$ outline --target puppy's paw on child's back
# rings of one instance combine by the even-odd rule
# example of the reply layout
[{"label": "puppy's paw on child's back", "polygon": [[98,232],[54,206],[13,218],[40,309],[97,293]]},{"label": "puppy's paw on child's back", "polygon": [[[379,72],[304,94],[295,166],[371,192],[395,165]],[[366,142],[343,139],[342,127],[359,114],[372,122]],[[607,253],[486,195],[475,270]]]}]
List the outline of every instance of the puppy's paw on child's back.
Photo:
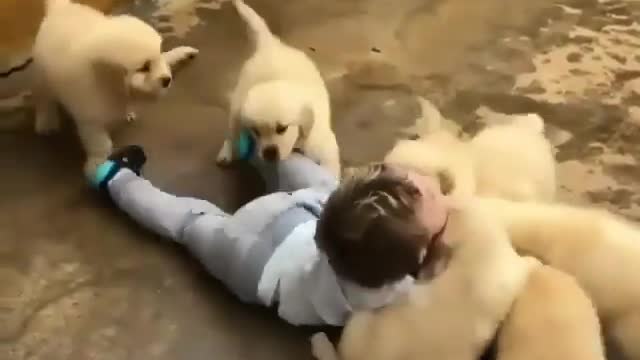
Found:
[{"label": "puppy's paw on child's back", "polygon": [[312,335],[310,338],[313,356],[318,360],[338,360],[338,356],[335,349],[333,345],[330,341],[325,333],[320,332]]}]

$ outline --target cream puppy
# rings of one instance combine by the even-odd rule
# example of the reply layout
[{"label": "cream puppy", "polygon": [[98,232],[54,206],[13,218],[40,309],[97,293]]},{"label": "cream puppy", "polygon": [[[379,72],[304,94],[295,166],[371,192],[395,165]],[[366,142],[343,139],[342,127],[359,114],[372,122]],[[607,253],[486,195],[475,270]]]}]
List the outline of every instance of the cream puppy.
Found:
[{"label": "cream puppy", "polygon": [[440,126],[441,117],[436,108],[425,100],[422,107],[429,106],[430,118],[420,118],[417,122],[429,122],[417,125],[419,140],[400,140],[385,158],[385,162],[399,164],[450,179],[450,192],[457,196],[488,195],[517,200],[550,200],[554,198],[556,185],[555,176],[555,163],[552,146],[543,134],[544,124],[542,118],[534,114],[520,115],[514,116],[512,122],[487,126],[470,140],[464,140]]},{"label": "cream puppy", "polygon": [[494,196],[520,201],[529,200],[549,201],[554,199],[556,188],[555,161],[552,144],[544,137],[544,123],[542,118],[535,114],[515,115],[510,123],[490,125],[474,136],[469,143],[471,155],[474,165],[474,175],[477,195]]},{"label": "cream puppy", "polygon": [[507,317],[500,327],[497,337],[497,353],[496,360],[566,360],[570,359],[591,360],[606,360],[605,351],[601,335],[600,323],[594,306],[588,296],[573,277],[547,265],[536,268],[531,272],[522,291],[517,297]]},{"label": "cream puppy", "polygon": [[522,203],[493,198],[478,199],[485,211],[503,222],[514,246],[521,253],[534,256],[547,264],[574,276],[593,301],[606,331],[619,345],[629,360],[640,360],[640,283],[638,279],[640,275],[640,231],[636,226],[619,217],[604,210],[578,207],[560,204]]},{"label": "cream puppy", "polygon": [[500,323],[506,316],[514,300],[525,284],[530,271],[541,265],[536,259],[519,257],[510,244],[506,233],[499,223],[472,203],[468,202],[450,212],[447,226],[441,239],[434,252],[427,253],[427,267],[436,266],[435,277],[415,286],[408,298],[376,311],[355,313],[345,326],[337,353],[323,333],[315,334],[311,340],[313,353],[318,360],[361,360],[417,359],[477,360],[493,337]]},{"label": "cream puppy", "polygon": [[245,63],[240,72],[238,81],[232,94],[229,115],[229,129],[226,140],[218,156],[218,163],[224,166],[237,158],[233,145],[242,129],[249,129],[256,141],[258,155],[268,161],[278,161],[287,157],[293,150],[297,149],[327,168],[336,175],[340,175],[340,160],[338,146],[331,124],[329,96],[323,80],[313,61],[303,52],[286,44],[271,32],[263,18],[241,0],[233,0],[235,7],[248,26],[256,47],[254,53]]},{"label": "cream puppy", "polygon": [[41,134],[47,134],[59,128],[60,121],[56,106],[60,102],[72,116],[87,156],[84,172],[89,173],[112,152],[112,144],[108,129],[117,123],[135,118],[130,106],[133,99],[154,98],[166,92],[172,81],[171,66],[196,55],[198,51],[190,47],[178,47],[163,53],[161,49],[162,38],[152,27],[139,19],[128,15],[108,16],[90,7],[65,0],[46,0],[46,13],[36,37],[33,52],[35,81],[33,92],[36,110],[36,131]]}]

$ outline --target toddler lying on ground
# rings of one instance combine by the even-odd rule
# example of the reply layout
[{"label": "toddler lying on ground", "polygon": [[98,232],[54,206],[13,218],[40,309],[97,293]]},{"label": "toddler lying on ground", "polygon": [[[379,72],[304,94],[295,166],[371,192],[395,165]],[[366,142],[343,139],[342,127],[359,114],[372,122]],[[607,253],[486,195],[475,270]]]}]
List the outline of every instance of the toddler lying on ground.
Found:
[{"label": "toddler lying on ground", "polygon": [[[429,291],[430,285],[414,286],[415,278],[420,271],[429,278],[442,271],[437,265],[449,256],[442,246],[449,207],[440,191],[437,179],[395,166],[375,164],[346,175],[341,184],[323,168],[304,156],[295,154],[280,162],[269,164],[254,162],[271,193],[250,202],[232,215],[204,200],[175,196],[161,191],[139,175],[147,157],[139,146],[129,146],[114,153],[94,174],[92,182],[132,218],[152,231],[187,246],[214,277],[220,280],[243,301],[268,306],[277,306],[279,315],[293,325],[344,325],[355,311],[361,315],[382,313],[375,310],[393,303],[384,313],[400,308],[407,298],[415,299],[415,288]],[[458,288],[465,292],[465,287],[488,290],[482,294],[491,294],[495,288],[482,283],[471,286],[470,282],[450,281],[443,278],[439,282],[446,288]],[[451,313],[434,306],[433,313],[442,315],[440,320],[426,321],[424,327],[437,327],[453,324]],[[496,330],[490,326],[469,344],[480,353]],[[449,333],[443,332],[429,342],[415,343],[423,349],[430,349],[427,344],[451,345],[437,340],[449,335],[453,338],[456,332],[452,326],[448,326]],[[469,258],[482,261],[484,257],[472,251]],[[447,228],[456,230],[454,216]],[[384,348],[389,342],[379,341],[376,346]],[[402,330],[394,335],[400,339],[406,336]],[[464,317],[456,324],[467,327]],[[464,295],[453,299],[468,300]],[[504,312],[493,314],[502,318]]]},{"label": "toddler lying on ground", "polygon": [[[277,307],[279,316],[293,325],[343,325],[353,311],[379,308],[392,302],[411,288],[431,241],[444,227],[446,213],[438,182],[434,178],[380,164],[373,165],[364,172],[359,172],[344,184],[350,189],[340,194],[368,194],[363,201],[352,205],[364,210],[359,212],[347,211],[349,218],[345,219],[344,199],[326,200],[338,185],[338,180],[320,166],[302,155],[292,154],[288,159],[275,163],[253,162],[266,182],[269,193],[248,203],[233,214],[229,214],[205,200],[175,196],[161,191],[139,175],[147,158],[140,146],[128,146],[112,154],[108,161],[99,166],[91,182],[134,220],[156,233],[186,246],[214,277],[221,281],[242,301]],[[337,234],[348,241],[339,244],[330,240]],[[398,228],[403,229],[396,238],[387,235],[398,232]],[[367,242],[356,241],[367,233]]]}]

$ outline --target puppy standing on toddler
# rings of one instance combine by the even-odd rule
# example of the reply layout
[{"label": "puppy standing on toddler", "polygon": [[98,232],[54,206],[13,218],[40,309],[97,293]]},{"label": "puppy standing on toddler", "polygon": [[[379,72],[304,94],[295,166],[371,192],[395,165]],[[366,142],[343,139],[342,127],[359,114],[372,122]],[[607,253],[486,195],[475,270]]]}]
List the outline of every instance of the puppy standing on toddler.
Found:
[{"label": "puppy standing on toddler", "polygon": [[238,139],[244,129],[250,130],[258,148],[257,154],[265,160],[273,162],[285,159],[296,149],[326,168],[336,176],[340,176],[340,159],[338,145],[332,128],[329,95],[320,73],[313,62],[305,53],[286,44],[271,32],[265,21],[250,7],[241,0],[232,0],[235,7],[248,26],[255,48],[253,55],[247,60],[240,71],[239,78],[231,98],[229,114],[229,128],[226,140],[218,155],[217,161],[221,165],[226,165],[239,158],[233,145]]},{"label": "puppy standing on toddler", "polygon": [[155,98],[166,92],[173,80],[171,67],[196,55],[199,50],[184,46],[165,52],[161,50],[162,39],[159,33],[149,25],[137,18],[130,15],[108,16],[86,5],[74,3],[69,0],[45,0],[45,16],[36,37],[33,50],[35,81],[33,92],[35,103],[36,120],[35,127],[38,134],[47,134],[61,127],[56,104],[61,103],[74,119],[79,136],[87,156],[84,168],[87,175],[93,173],[97,165],[104,161],[112,151],[112,143],[109,133],[110,128],[119,122],[130,121],[135,117],[130,106],[132,101],[147,98]]}]

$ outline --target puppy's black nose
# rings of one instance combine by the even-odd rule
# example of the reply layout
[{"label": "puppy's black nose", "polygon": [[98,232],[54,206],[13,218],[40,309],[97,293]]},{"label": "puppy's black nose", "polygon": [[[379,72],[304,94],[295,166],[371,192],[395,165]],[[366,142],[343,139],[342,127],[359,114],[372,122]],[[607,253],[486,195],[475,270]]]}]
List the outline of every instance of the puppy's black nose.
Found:
[{"label": "puppy's black nose", "polygon": [[279,160],[279,151],[277,147],[275,146],[269,146],[264,149],[262,153],[264,159],[271,162],[274,162]]},{"label": "puppy's black nose", "polygon": [[160,80],[162,87],[166,88],[170,85],[172,80],[171,77],[167,76],[163,76],[165,77],[161,77]]}]

